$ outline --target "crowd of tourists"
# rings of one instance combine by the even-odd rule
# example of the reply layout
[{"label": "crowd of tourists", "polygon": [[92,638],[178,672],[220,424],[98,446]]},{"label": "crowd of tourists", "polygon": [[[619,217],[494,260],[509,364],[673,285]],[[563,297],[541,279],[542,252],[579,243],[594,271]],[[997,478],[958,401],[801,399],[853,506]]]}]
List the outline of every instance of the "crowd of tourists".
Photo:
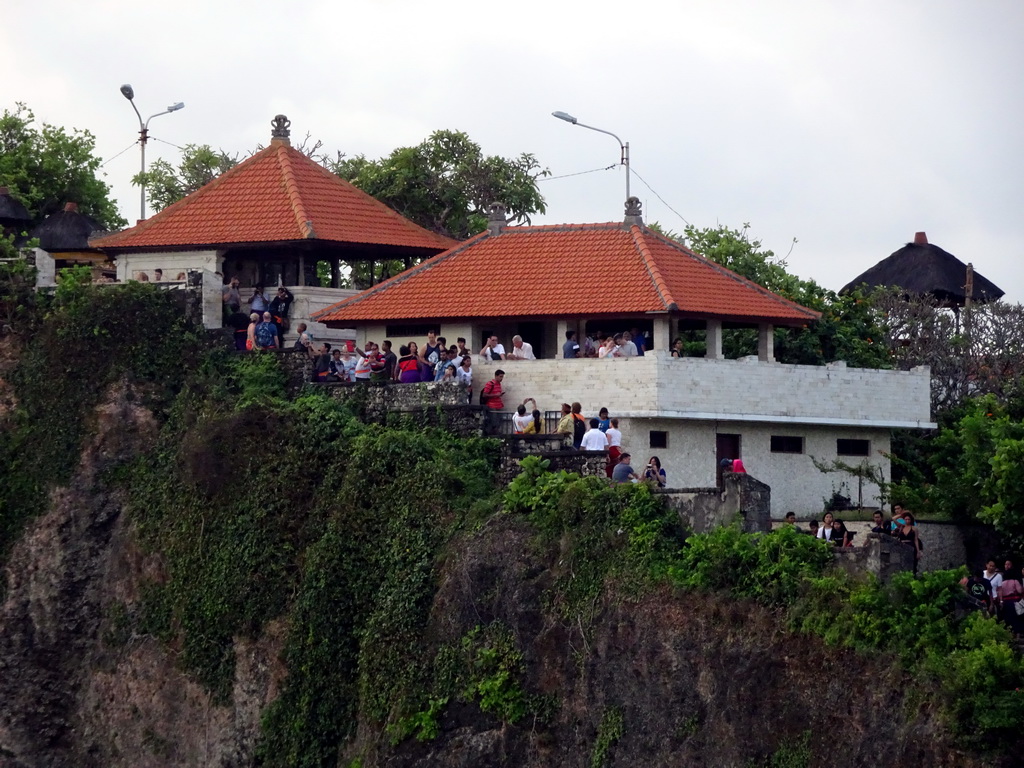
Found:
[{"label": "crowd of tourists", "polygon": [[985,568],[974,573],[962,582],[969,596],[977,607],[996,616],[1019,638],[1024,635],[1024,578],[1021,570],[1012,559],[1006,558],[1001,571],[995,558],[989,558]]}]

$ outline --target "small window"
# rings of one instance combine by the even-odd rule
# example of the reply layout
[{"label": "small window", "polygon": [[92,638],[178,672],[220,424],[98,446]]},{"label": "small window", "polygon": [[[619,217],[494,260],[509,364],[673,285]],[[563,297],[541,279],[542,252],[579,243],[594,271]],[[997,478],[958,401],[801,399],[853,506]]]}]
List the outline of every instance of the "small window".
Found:
[{"label": "small window", "polygon": [[649,447],[654,448],[663,449],[668,448],[668,431],[651,430],[649,434]]},{"label": "small window", "polygon": [[837,439],[837,455],[858,456],[865,457],[870,455],[870,441],[861,439]]},{"label": "small window", "polygon": [[429,323],[422,323],[418,324],[395,324],[386,326],[386,335],[389,338],[402,337],[425,337],[431,331],[438,332],[439,328],[437,324]]},{"label": "small window", "polygon": [[772,453],[802,454],[804,451],[804,438],[797,436],[779,436],[773,435],[770,439],[770,449]]}]

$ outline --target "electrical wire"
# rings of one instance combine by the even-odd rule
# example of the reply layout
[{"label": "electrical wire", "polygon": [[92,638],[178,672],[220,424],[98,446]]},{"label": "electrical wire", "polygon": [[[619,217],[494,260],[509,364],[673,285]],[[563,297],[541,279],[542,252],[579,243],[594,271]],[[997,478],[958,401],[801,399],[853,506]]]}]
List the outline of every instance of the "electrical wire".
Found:
[{"label": "electrical wire", "polygon": [[536,181],[545,181],[566,178],[601,171],[605,171],[617,168],[620,164],[614,164],[609,166],[573,173],[556,176],[550,176],[539,178]]},{"label": "electrical wire", "polygon": [[636,170],[631,167],[630,169],[631,173],[637,177],[657,198],[663,204],[672,212],[682,220],[687,226],[691,226],[690,222],[663,199],[659,193],[650,186]]},{"label": "electrical wire", "polygon": [[152,140],[167,144],[180,150],[184,151],[185,148],[168,141],[161,139],[157,137],[150,136],[149,138]]},{"label": "electrical wire", "polygon": [[99,167],[103,167],[107,164],[126,152],[133,147],[139,142],[135,141],[127,147],[119,152],[115,155],[103,162]]}]

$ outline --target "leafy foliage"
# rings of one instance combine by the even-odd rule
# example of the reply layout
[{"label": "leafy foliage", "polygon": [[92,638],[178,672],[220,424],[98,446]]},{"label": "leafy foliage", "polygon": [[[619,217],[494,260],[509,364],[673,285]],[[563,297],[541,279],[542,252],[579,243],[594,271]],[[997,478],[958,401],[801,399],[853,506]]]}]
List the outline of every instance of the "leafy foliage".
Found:
[{"label": "leafy foliage", "polygon": [[913,505],[922,511],[962,519],[979,519],[990,523],[1011,542],[1024,543],[1024,489],[1020,469],[1024,454],[1024,421],[1017,401],[1002,402],[993,394],[965,400],[960,407],[943,415],[942,426],[936,435],[926,443],[916,440],[904,440],[902,445],[909,445],[914,452],[898,454],[894,472],[900,479],[892,488],[892,496]]},{"label": "leafy foliage", "polygon": [[327,167],[422,227],[456,239],[464,239],[483,230],[486,225],[486,208],[493,202],[504,203],[510,220],[516,223],[529,223],[531,214],[546,212],[544,201],[537,187],[537,178],[547,174],[532,154],[524,153],[512,159],[484,155],[480,147],[463,132],[441,129],[417,146],[397,148],[386,158],[371,161],[362,155],[340,159]]},{"label": "leafy foliage", "polygon": [[[762,247],[762,241],[748,237],[748,224],[739,230],[720,225],[712,228],[698,228],[689,224],[685,230],[685,242],[696,252],[783,297],[821,313],[821,319],[804,329],[778,328],[775,333],[775,356],[780,362],[813,365],[842,360],[855,367],[874,368],[890,367],[889,350],[881,341],[883,332],[870,302],[859,292],[840,296],[810,280],[804,280],[789,272],[785,259]],[[756,353],[756,332],[752,330],[731,330],[723,335],[723,350],[727,358]]]},{"label": "leafy foliage", "polygon": [[231,156],[220,150],[214,150],[208,145],[188,144],[183,148],[178,166],[174,167],[167,161],[161,158],[152,162],[147,171],[135,175],[132,179],[132,183],[137,186],[145,186],[147,199],[154,211],[159,211],[197,190],[237,164],[238,160],[237,156]]},{"label": "leafy foliage", "polygon": [[13,111],[6,108],[0,118],[0,185],[9,187],[13,196],[22,202],[33,216],[32,226],[62,208],[66,202],[78,202],[80,212],[93,218],[110,230],[126,225],[110,196],[110,187],[99,178],[100,158],[95,156],[95,138],[88,130],[72,129],[70,133],[63,128],[44,123],[37,126],[34,113],[23,103],[17,103]]},{"label": "leafy foliage", "polygon": [[[32,315],[23,320],[34,331],[26,340],[18,364],[7,378],[14,390],[18,408],[4,420],[5,439],[0,442],[0,465],[5,467],[6,481],[0,487],[0,562],[26,521],[42,510],[49,488],[67,480],[78,465],[90,413],[113,383],[123,379],[141,384],[148,405],[161,415],[166,412],[196,352],[197,338],[171,294],[137,282],[111,288],[87,285],[81,270],[66,271],[51,304],[25,308]],[[45,311],[45,323],[38,316]]]}]

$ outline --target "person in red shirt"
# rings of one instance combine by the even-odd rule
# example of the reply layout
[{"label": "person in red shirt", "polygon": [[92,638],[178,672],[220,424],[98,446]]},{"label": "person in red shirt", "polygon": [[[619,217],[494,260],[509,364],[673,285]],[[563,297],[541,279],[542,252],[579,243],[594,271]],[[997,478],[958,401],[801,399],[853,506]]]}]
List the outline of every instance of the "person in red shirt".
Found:
[{"label": "person in red shirt", "polygon": [[497,369],[493,379],[485,384],[481,392],[481,404],[486,408],[485,415],[485,434],[496,434],[498,430],[500,412],[503,408],[503,394],[502,381],[505,374],[503,370]]}]

